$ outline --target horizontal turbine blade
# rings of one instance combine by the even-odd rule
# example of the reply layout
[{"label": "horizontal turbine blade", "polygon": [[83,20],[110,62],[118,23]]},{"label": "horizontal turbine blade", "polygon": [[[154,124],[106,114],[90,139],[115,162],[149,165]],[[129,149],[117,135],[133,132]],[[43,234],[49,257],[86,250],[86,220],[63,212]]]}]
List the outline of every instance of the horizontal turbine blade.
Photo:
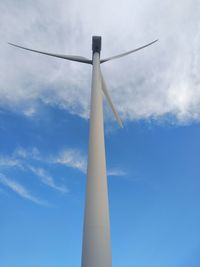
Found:
[{"label": "horizontal turbine blade", "polygon": [[8,43],[8,44],[13,46],[19,48],[33,52],[34,52],[50,56],[64,59],[68,60],[73,61],[89,64],[92,64],[92,60],[89,59],[84,57],[71,55],[63,55],[50,53],[37,50],[31,49],[21,46],[11,43]]},{"label": "horizontal turbine blade", "polygon": [[125,56],[138,51],[147,47],[153,44],[159,40],[154,40],[154,41],[145,45],[135,49],[121,54],[108,58],[100,60],[100,63],[102,63],[115,59]]},{"label": "horizontal turbine blade", "polygon": [[112,102],[111,98],[108,92],[106,84],[102,74],[101,72],[102,89],[105,96],[107,100],[109,105],[110,105],[110,109],[111,108],[118,123],[121,128],[123,128],[123,125],[121,120],[115,108],[113,103]]}]

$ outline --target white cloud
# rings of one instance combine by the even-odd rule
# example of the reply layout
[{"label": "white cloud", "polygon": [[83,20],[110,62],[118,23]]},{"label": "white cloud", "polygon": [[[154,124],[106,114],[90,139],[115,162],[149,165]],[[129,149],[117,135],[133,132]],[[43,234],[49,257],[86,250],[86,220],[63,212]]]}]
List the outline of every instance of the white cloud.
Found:
[{"label": "white cloud", "polygon": [[[77,169],[85,174],[86,174],[87,168],[87,163],[86,156],[81,153],[77,150],[70,150],[66,149],[61,152],[56,156],[51,158],[49,161],[50,162],[67,166],[72,168]],[[111,169],[107,171],[107,175],[110,176],[125,176],[128,174],[124,171],[119,169]]]},{"label": "white cloud", "polygon": [[13,167],[18,168],[22,170],[30,171],[40,178],[40,181],[44,184],[62,193],[66,193],[70,191],[68,189],[66,186],[62,185],[57,185],[54,178],[50,175],[44,169],[40,167],[35,167],[35,164],[43,165],[45,163],[49,163],[47,158],[43,157],[38,149],[34,147],[35,148],[29,149],[25,149],[21,147],[18,147],[10,156],[4,155],[0,155],[0,166],[7,170],[13,168]]},{"label": "white cloud", "polygon": [[0,155],[0,166],[6,168],[10,168],[14,167],[22,169],[25,169],[26,167],[26,160],[32,159],[35,160],[41,160],[40,155],[40,153],[38,149],[34,147],[35,148],[29,149],[25,149],[21,147],[16,148],[14,151],[11,155]]},{"label": "white cloud", "polygon": [[198,0],[175,1],[144,0],[138,1],[134,0],[116,1],[77,0],[73,1],[54,0],[44,1],[40,0],[26,1],[2,0],[0,4],[1,13],[0,22],[0,36],[1,40],[0,49],[0,105],[23,112],[27,116],[35,115],[38,100],[50,105],[55,105],[84,117],[88,116],[91,68],[87,66],[34,54],[10,47],[5,42],[10,41],[40,49],[60,53],[78,54],[89,57],[91,56],[91,35],[99,34],[103,36],[102,55],[106,57],[131,49],[159,37],[159,43],[126,58],[107,63],[102,66],[110,92],[123,120],[147,119],[152,118],[157,119],[163,116],[170,115],[174,116],[182,123],[200,120],[200,77],[199,73],[200,65],[200,25],[199,21],[200,7]]},{"label": "white cloud", "polygon": [[128,174],[124,171],[119,169],[110,169],[112,170],[108,170],[107,175],[110,176],[125,176]]},{"label": "white cloud", "polygon": [[67,186],[61,185],[57,185],[55,182],[54,178],[49,175],[45,170],[41,168],[37,168],[32,166],[29,166],[29,168],[33,173],[39,177],[40,177],[40,181],[44,184],[62,193],[67,193],[70,191],[65,187]]},{"label": "white cloud", "polygon": [[[44,168],[38,166],[42,166],[45,164],[54,164],[66,166],[66,167],[78,170],[86,175],[87,167],[87,157],[80,151],[76,149],[65,149],[61,151],[54,155],[46,156],[42,155],[42,153],[35,147],[31,149],[25,149],[20,147],[15,149],[11,156],[0,155],[0,166],[7,168],[17,167],[24,170],[28,170],[32,172],[39,177],[41,182],[61,192],[68,192],[68,189],[63,185],[57,185],[54,178],[49,174],[47,172]],[[126,172],[120,169],[108,169],[107,176],[126,176],[127,174]]]},{"label": "white cloud", "polygon": [[41,159],[40,151],[35,147],[34,147],[30,149],[24,149],[23,147],[19,147],[15,149],[12,155],[13,158],[26,159],[42,160]]},{"label": "white cloud", "polygon": [[23,168],[22,163],[17,159],[10,157],[0,156],[0,166],[3,167],[7,168],[10,167],[14,167]]},{"label": "white cloud", "polygon": [[78,150],[74,150],[70,149],[71,150],[65,149],[67,150],[64,150],[56,156],[51,158],[50,161],[50,162],[67,166],[72,168],[77,169],[84,173],[86,172],[86,166],[87,164],[85,156],[82,155]]},{"label": "white cloud", "polygon": [[9,178],[2,174],[0,174],[0,183],[7,187],[17,194],[21,197],[25,199],[29,200],[39,205],[48,206],[48,203],[34,196],[22,185],[14,180]]},{"label": "white cloud", "polygon": [[29,118],[34,116],[37,112],[36,113],[36,108],[32,107],[28,108],[24,110],[24,114],[26,117],[30,117]]},{"label": "white cloud", "polygon": [[[12,168],[17,168],[28,173],[32,172],[36,176],[37,176],[40,182],[49,187],[61,193],[68,193],[69,191],[66,185],[62,184],[59,181],[62,179],[56,179],[43,168],[47,164],[48,166],[54,164],[61,165],[78,170],[83,173],[86,174],[87,165],[86,156],[79,151],[74,149],[65,149],[58,153],[58,154],[46,157],[35,147],[31,149],[25,149],[19,146],[10,156],[6,155],[0,155],[0,166],[3,171],[12,171]],[[1,184],[9,188],[20,196],[33,202],[40,205],[48,205],[47,203],[33,195],[27,190],[25,186],[14,180],[7,177],[5,172],[0,174],[0,184]],[[125,176],[128,174],[122,170],[118,169],[112,169],[107,172],[108,176]]]}]

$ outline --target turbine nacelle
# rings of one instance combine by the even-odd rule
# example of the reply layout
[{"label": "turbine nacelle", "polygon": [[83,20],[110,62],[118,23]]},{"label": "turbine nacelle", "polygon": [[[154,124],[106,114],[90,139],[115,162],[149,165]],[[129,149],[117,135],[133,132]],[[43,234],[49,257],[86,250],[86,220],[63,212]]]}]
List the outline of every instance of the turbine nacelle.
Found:
[{"label": "turbine nacelle", "polygon": [[93,55],[96,51],[97,52],[100,54],[101,48],[101,36],[93,36],[92,39],[92,47]]}]

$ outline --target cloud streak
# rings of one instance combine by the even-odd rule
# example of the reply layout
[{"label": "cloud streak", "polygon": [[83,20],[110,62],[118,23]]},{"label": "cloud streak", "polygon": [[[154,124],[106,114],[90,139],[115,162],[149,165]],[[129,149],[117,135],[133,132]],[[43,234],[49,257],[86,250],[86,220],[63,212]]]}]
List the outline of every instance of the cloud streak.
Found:
[{"label": "cloud streak", "polygon": [[21,197],[30,201],[34,202],[36,204],[44,206],[48,206],[48,203],[32,195],[29,190],[18,182],[14,180],[9,178],[2,174],[0,174],[0,183],[7,187]]},{"label": "cloud streak", "polygon": [[[79,170],[80,171],[85,174],[86,174],[87,170],[87,163],[86,156],[81,153],[79,152],[81,151],[70,149],[65,149],[56,156],[49,159],[49,162],[56,164],[64,165],[64,166]],[[109,169],[107,173],[108,176],[126,176],[127,174],[126,172],[120,169]]]},{"label": "cloud streak", "polygon": [[51,162],[55,164],[59,164],[76,169],[84,173],[86,173],[86,165],[87,167],[86,157],[81,154],[78,150],[68,149],[61,151],[57,156],[51,158],[50,161]]},{"label": "cloud streak", "polygon": [[117,169],[112,169],[114,170],[110,169],[112,170],[108,170],[107,175],[110,176],[127,176],[127,173],[125,171]]},{"label": "cloud streak", "polygon": [[49,175],[43,168],[38,168],[31,166],[29,166],[29,168],[35,175],[39,177],[41,182],[49,187],[62,193],[68,193],[69,191],[66,186],[62,185],[57,185],[55,182],[54,178]]},{"label": "cloud streak", "polygon": [[55,181],[55,179],[43,168],[35,166],[38,165],[42,165],[50,163],[47,158],[43,157],[38,149],[34,147],[34,148],[28,150],[20,147],[13,152],[11,156],[0,155],[0,167],[5,170],[9,170],[13,168],[18,168],[23,171],[29,171],[39,178],[40,182],[41,182],[47,186],[62,193],[68,193],[69,191],[67,187],[63,185],[58,185]]},{"label": "cloud streak", "polygon": [[88,118],[91,71],[90,67],[34,54],[7,46],[5,42],[10,41],[43,50],[69,54],[79,54],[91,58],[91,35],[98,34],[103,35],[103,47],[102,56],[107,57],[123,52],[144,44],[159,37],[159,43],[126,58],[107,63],[102,67],[110,92],[123,120],[156,119],[174,117],[178,123],[186,123],[200,120],[200,77],[199,73],[200,65],[200,25],[199,20],[200,6],[198,0],[175,1],[143,0],[139,1],[133,0],[126,0],[122,3],[112,0],[108,2],[104,0],[100,2],[91,0],[82,1],[76,0],[67,2],[63,0],[45,2],[41,0],[19,3],[13,0],[2,0],[0,4],[1,11],[0,24],[0,54],[1,58],[0,67],[0,105],[23,113],[29,117],[37,113],[38,101],[48,105],[53,105],[83,117]]},{"label": "cloud streak", "polygon": [[[50,156],[46,157],[35,147],[31,149],[25,149],[21,147],[15,150],[10,156],[6,155],[0,155],[0,165],[2,173],[0,173],[0,184],[8,188],[17,194],[21,197],[25,199],[33,202],[39,205],[45,206],[49,206],[48,203],[35,196],[23,185],[17,181],[8,177],[7,172],[8,171],[12,173],[13,168],[17,168],[24,173],[33,174],[37,177],[40,182],[49,188],[54,190],[60,193],[65,194],[69,193],[69,189],[66,185],[59,183],[59,179],[54,178],[45,170],[44,166],[54,165],[63,166],[74,169],[79,171],[85,175],[87,168],[87,164],[86,157],[79,151],[75,149],[65,149],[55,155]],[[118,169],[110,169],[107,174],[109,176],[127,176],[127,173],[122,170]],[[0,193],[4,192],[0,187]]]},{"label": "cloud streak", "polygon": [[10,167],[14,167],[23,168],[23,167],[20,161],[16,159],[13,158],[0,156],[0,166],[3,167],[7,168]]},{"label": "cloud streak", "polygon": [[[47,185],[59,191],[63,192],[67,192],[69,190],[62,185],[60,186],[56,185],[54,178],[50,176],[44,168],[38,167],[34,164],[36,163],[41,165],[45,164],[52,165],[50,164],[62,165],[68,168],[74,169],[86,174],[87,168],[87,160],[86,156],[80,151],[76,149],[66,148],[54,155],[46,156],[42,155],[40,151],[35,147],[31,149],[25,149],[20,147],[13,152],[11,156],[6,156],[0,155],[0,166],[7,168],[17,167],[23,170],[29,170],[39,177],[42,182]],[[120,169],[111,169],[107,171],[109,176],[126,176],[127,174],[126,172]]]}]

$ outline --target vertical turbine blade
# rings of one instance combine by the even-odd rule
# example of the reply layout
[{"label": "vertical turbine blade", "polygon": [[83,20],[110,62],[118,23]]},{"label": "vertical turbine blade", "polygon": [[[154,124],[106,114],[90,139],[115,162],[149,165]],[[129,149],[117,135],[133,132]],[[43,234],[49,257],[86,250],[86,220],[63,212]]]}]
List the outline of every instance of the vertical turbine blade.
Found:
[{"label": "vertical turbine blade", "polygon": [[112,102],[111,98],[108,92],[106,84],[102,74],[101,72],[102,89],[103,92],[107,100],[109,105],[110,105],[110,109],[111,108],[118,123],[121,128],[123,128],[123,125],[121,120],[118,114],[118,113],[115,108],[113,103]]}]

